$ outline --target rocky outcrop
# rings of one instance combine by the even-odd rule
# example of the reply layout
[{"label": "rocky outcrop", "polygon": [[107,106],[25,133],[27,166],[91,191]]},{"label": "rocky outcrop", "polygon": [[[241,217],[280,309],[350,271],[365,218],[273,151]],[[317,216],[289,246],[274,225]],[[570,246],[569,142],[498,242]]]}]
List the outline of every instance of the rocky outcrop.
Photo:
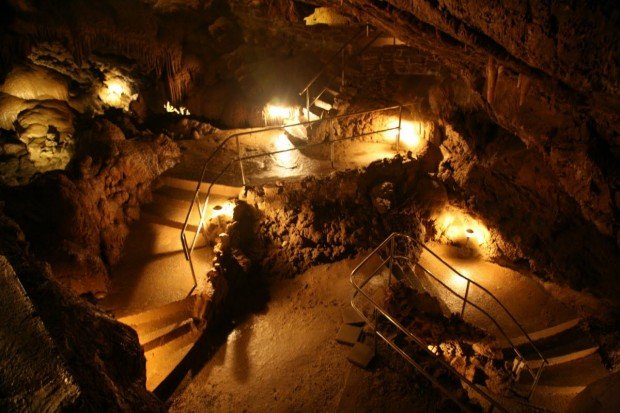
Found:
[{"label": "rocky outcrop", "polygon": [[[401,282],[396,282],[391,287],[386,298],[386,310],[406,328],[423,341],[437,356],[442,358],[461,375],[474,384],[483,384],[495,394],[508,395],[515,378],[510,369],[513,360],[505,356],[500,346],[493,337],[455,315],[447,317],[442,313],[440,302],[427,293],[422,293]],[[390,337],[402,334],[388,323],[382,327],[388,328]],[[415,352],[421,352],[418,346],[411,342],[407,347]],[[426,368],[434,368],[431,364]]]},{"label": "rocky outcrop", "polygon": [[376,161],[363,170],[352,170],[334,173],[323,180],[311,177],[298,182],[285,182],[275,187],[255,188],[250,189],[246,201],[262,212],[260,232],[268,247],[268,253],[263,263],[263,268],[270,272],[290,277],[304,271],[313,265],[329,262],[351,256],[362,250],[376,246],[392,232],[403,232],[416,237],[423,237],[422,222],[441,209],[447,200],[443,186],[432,179],[422,167],[423,161],[398,156],[391,160]]},{"label": "rocky outcrop", "polygon": [[0,270],[2,287],[3,321],[0,326],[0,358],[2,366],[0,370],[0,408],[4,411],[133,411],[152,412],[163,411],[163,405],[146,390],[145,359],[135,331],[119,323],[92,305],[68,293],[55,282],[49,267],[28,252],[28,245],[20,228],[0,211]]},{"label": "rocky outcrop", "polygon": [[[612,1],[604,1],[590,7],[583,2],[566,5],[557,2],[519,1],[508,4],[493,2],[423,1],[419,2],[354,0],[330,5],[342,13],[366,21],[403,41],[408,48],[420,51],[420,64],[435,73],[418,81],[413,75],[405,79],[400,75],[416,69],[402,64],[391,67],[390,60],[378,68],[385,72],[383,83],[373,80],[366,83],[364,73],[353,80],[366,93],[388,102],[423,99],[418,107],[421,116],[441,120],[464,136],[463,149],[472,156],[461,162],[454,161],[459,155],[452,156],[452,168],[461,176],[478,174],[481,168],[493,175],[492,186],[481,180],[463,190],[464,199],[488,198],[489,205],[477,209],[470,203],[470,210],[487,220],[514,244],[504,249],[522,250],[518,255],[538,273],[550,272],[556,281],[566,281],[575,286],[592,285],[611,275],[605,261],[618,259],[620,171],[618,167],[620,126],[618,63],[618,31],[613,29],[616,15]],[[488,135],[498,128],[520,140],[520,162],[543,169],[536,183],[523,167],[513,162],[496,162],[492,171],[478,163],[487,156]],[[532,211],[533,218],[509,219],[516,208]],[[328,2],[311,0],[306,3],[325,6]],[[505,150],[512,151],[517,142],[513,140]],[[435,63],[423,63],[425,54]],[[579,265],[565,265],[579,260]],[[439,62],[442,68],[433,70]]]},{"label": "rocky outcrop", "polygon": [[6,210],[22,227],[38,256],[51,264],[55,278],[76,293],[106,293],[108,286],[108,270],[119,260],[129,224],[137,219],[140,213],[140,204],[150,199],[150,186],[153,180],[178,161],[180,151],[175,143],[163,135],[155,136],[147,132],[126,137],[116,125],[106,120],[99,119],[91,123],[86,123],[75,133],[79,137],[75,156],[68,171],[44,174],[27,186],[5,189],[1,195],[6,201]]}]

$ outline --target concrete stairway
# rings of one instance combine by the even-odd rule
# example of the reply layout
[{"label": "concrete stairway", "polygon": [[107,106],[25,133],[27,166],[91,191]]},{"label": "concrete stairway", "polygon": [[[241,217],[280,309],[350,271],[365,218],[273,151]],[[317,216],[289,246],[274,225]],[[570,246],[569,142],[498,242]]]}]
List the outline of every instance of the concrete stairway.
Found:
[{"label": "concrete stairway", "polygon": [[[525,368],[521,368],[513,389],[515,397],[494,396],[511,412],[551,411],[558,412],[566,410],[571,400],[591,383],[609,375],[597,353],[598,347],[594,340],[580,327],[580,320],[572,310],[562,305],[537,284],[527,277],[508,269],[499,268],[494,264],[461,260],[452,264],[460,268],[466,268],[469,277],[487,286],[511,312],[522,325],[534,344],[547,360],[549,364],[545,366],[531,398],[526,400],[534,379]],[[518,336],[508,333],[516,347],[526,360],[527,365],[536,373],[542,365],[526,336]],[[422,288],[446,303],[446,296],[431,288],[429,283],[416,283],[421,277],[420,271],[407,271],[395,265],[394,275],[396,279],[406,278],[414,288]],[[483,300],[475,295],[469,295],[481,306],[500,322],[506,321],[500,309],[487,300]],[[449,274],[443,275],[439,266],[435,266],[432,271],[447,284],[456,289],[466,286]],[[466,320],[485,330],[493,332],[484,318],[469,316]],[[514,355],[506,341],[505,354]],[[450,256],[448,249],[440,252],[444,256]],[[489,279],[477,275],[476,270],[485,274]],[[389,267],[383,266],[383,272],[389,275]],[[440,246],[433,244],[433,250],[440,251]],[[375,269],[375,264],[369,264],[369,268]],[[457,307],[461,309],[462,301]]]},{"label": "concrete stairway", "polygon": [[[203,237],[199,236],[194,254],[194,263],[198,285],[195,290],[190,267],[186,260],[180,244],[180,234],[197,182],[164,176],[160,180],[158,188],[153,191],[153,201],[142,208],[141,217],[131,228],[121,261],[112,271],[112,292],[99,304],[106,309],[114,313],[118,320],[135,328],[145,353],[147,365],[147,389],[154,390],[187,354],[201,334],[200,324],[195,309],[199,301],[207,299],[210,295],[204,284],[206,274],[211,267],[212,255]],[[216,186],[212,194],[209,206],[209,213],[240,193],[238,188]],[[195,208],[189,222],[192,229],[197,229],[199,217]]]},{"label": "concrete stairway", "polygon": [[[334,56],[331,62],[325,65],[311,84],[310,96],[308,100],[309,108],[303,109],[306,120],[313,120],[323,118],[337,111],[341,103],[349,100],[357,93],[357,89],[346,81],[347,72],[350,75],[355,72],[359,75],[359,70],[354,67],[355,58],[362,54],[370,47],[380,47],[390,43],[385,40],[387,37],[377,30],[370,30],[346,44],[343,48],[342,57]],[[306,94],[302,92],[304,99],[306,99]],[[389,37],[391,43],[393,38]]]},{"label": "concrete stairway", "polygon": [[[564,411],[572,399],[589,384],[596,380],[609,374],[597,353],[598,347],[591,337],[580,328],[578,318],[546,329],[533,332],[530,335],[534,343],[545,357],[549,363],[544,369],[530,401],[534,405],[550,411]],[[524,343],[522,337],[517,337],[514,342],[521,343],[517,347],[528,361],[527,364],[536,372],[541,366],[540,360],[534,360],[533,352],[530,346]],[[521,394],[526,394],[532,383],[533,378],[523,370],[514,390]]]}]

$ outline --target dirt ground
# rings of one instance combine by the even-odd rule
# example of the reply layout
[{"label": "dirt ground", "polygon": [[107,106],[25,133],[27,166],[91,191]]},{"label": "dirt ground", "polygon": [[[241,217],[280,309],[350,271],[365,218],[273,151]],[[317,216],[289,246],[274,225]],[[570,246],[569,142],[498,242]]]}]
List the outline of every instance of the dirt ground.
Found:
[{"label": "dirt ground", "polygon": [[342,322],[342,312],[349,304],[351,289],[348,276],[360,258],[314,267],[298,277],[274,282],[270,289],[271,297],[266,311],[249,316],[235,328],[215,354],[194,376],[189,385],[176,395],[171,406],[171,412],[196,412],[200,411],[223,412],[329,412],[344,411],[369,412],[436,411],[441,399],[422,377],[418,375],[390,349],[380,346],[379,355],[367,371],[352,365],[346,359],[349,347],[336,343],[335,337]]}]

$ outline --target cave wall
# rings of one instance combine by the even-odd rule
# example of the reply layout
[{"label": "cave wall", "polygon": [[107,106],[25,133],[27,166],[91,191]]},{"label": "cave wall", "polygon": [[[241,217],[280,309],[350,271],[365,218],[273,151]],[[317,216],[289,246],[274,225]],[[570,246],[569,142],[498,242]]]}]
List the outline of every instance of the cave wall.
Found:
[{"label": "cave wall", "polygon": [[[616,262],[620,243],[618,214],[620,205],[619,133],[618,78],[618,11],[612,2],[574,3],[518,1],[507,3],[485,2],[452,2],[356,1],[350,0],[330,5],[346,15],[368,22],[403,41],[443,69],[423,80],[428,89],[416,89],[412,79],[406,79],[398,89],[384,86],[399,84],[394,80],[387,80],[379,87],[361,77],[356,79],[361,89],[367,89],[387,102],[407,102],[416,96],[423,101],[418,106],[423,116],[436,119],[458,133],[465,151],[451,158],[458,176],[470,176],[457,184],[460,202],[503,234],[508,243],[502,248],[506,251],[520,251],[512,261],[529,262],[529,267],[542,276],[569,283],[575,287],[595,285],[598,292],[611,298],[606,288],[618,281],[609,262]],[[496,158],[513,158],[508,162],[485,162],[487,144],[497,128],[520,141],[522,157],[512,156],[514,141],[495,146]],[[510,221],[516,207],[523,213],[521,229]],[[400,78],[397,70],[385,65],[387,79]],[[525,165],[541,169],[540,175],[523,173]],[[571,254],[557,252],[570,243]],[[306,1],[315,5],[327,5],[321,1]],[[492,199],[502,200],[489,207]],[[523,200],[511,202],[510,197]],[[470,121],[484,118],[483,122]]]},{"label": "cave wall", "polygon": [[618,12],[612,1],[599,2],[591,7],[579,2],[572,4],[519,1],[503,4],[492,2],[434,2],[370,1],[345,1],[336,6],[341,11],[373,24],[407,43],[430,54],[466,82],[476,99],[476,104],[496,123],[518,136],[524,143],[537,149],[551,166],[563,189],[578,203],[585,218],[595,224],[601,233],[616,238],[618,234],[618,170],[617,166],[619,121],[618,92],[618,31],[613,28],[617,26]]},{"label": "cave wall", "polygon": [[[145,359],[135,331],[120,323],[94,306],[74,296],[54,281],[49,266],[33,256],[19,226],[0,210],[0,260],[3,288],[3,305],[17,304],[3,313],[3,326],[0,336],[0,348],[2,364],[0,375],[0,407],[4,411],[164,411],[162,403],[146,390]],[[11,320],[20,323],[9,328]],[[23,313],[9,313],[21,309]],[[26,338],[34,340],[23,343]]]},{"label": "cave wall", "polygon": [[151,183],[159,176],[178,162],[180,151],[175,142],[163,135],[154,135],[150,132],[137,130],[130,122],[120,124],[125,126],[125,133],[115,124],[105,119],[99,119],[83,124],[77,132],[78,142],[76,153],[68,170],[41,175],[25,186],[0,188],[0,198],[6,203],[5,212],[15,219],[23,229],[38,257],[51,263],[54,277],[64,285],[77,294],[90,293],[101,294],[106,293],[109,287],[109,268],[120,260],[125,238],[129,231],[129,224],[139,218],[141,204],[150,200]]}]

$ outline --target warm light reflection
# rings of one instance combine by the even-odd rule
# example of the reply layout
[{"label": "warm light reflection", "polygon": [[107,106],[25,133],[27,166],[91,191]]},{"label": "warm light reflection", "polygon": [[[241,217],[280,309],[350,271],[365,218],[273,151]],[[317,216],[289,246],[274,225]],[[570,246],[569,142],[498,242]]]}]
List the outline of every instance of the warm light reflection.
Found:
[{"label": "warm light reflection", "polygon": [[299,123],[299,108],[268,104],[264,107],[263,114],[266,124],[289,125]]},{"label": "warm light reflection", "polygon": [[220,216],[222,216],[228,218],[232,218],[235,206],[236,205],[232,202],[227,202],[221,205],[216,205],[213,209],[211,216],[212,218],[216,218]]},{"label": "warm light reflection", "polygon": [[119,77],[107,77],[99,92],[99,97],[106,105],[118,108],[127,109],[131,101],[136,99],[138,95],[131,93],[131,87],[127,81]]},{"label": "warm light reflection", "polygon": [[451,286],[455,291],[464,293],[468,279],[470,278],[470,272],[464,269],[458,269],[459,274],[451,271],[450,274],[451,274],[450,281]]},{"label": "warm light reflection", "polygon": [[276,136],[275,143],[276,151],[286,151],[274,155],[277,163],[283,167],[290,168],[294,166],[296,158],[292,150],[287,150],[294,148],[294,146],[283,132],[282,133]]},{"label": "warm light reflection", "polygon": [[489,242],[490,238],[490,234],[486,226],[471,216],[454,207],[447,207],[435,221],[435,228],[440,240],[445,238],[449,242],[467,244],[475,246],[480,246]]},{"label": "warm light reflection", "polygon": [[387,124],[387,128],[393,130],[386,132],[386,136],[392,143],[399,139],[401,149],[412,150],[418,149],[421,145],[423,140],[426,135],[426,131],[423,122],[404,120],[401,121],[400,130],[400,139],[399,136],[399,129],[398,131],[399,122],[398,118],[391,118]]}]

